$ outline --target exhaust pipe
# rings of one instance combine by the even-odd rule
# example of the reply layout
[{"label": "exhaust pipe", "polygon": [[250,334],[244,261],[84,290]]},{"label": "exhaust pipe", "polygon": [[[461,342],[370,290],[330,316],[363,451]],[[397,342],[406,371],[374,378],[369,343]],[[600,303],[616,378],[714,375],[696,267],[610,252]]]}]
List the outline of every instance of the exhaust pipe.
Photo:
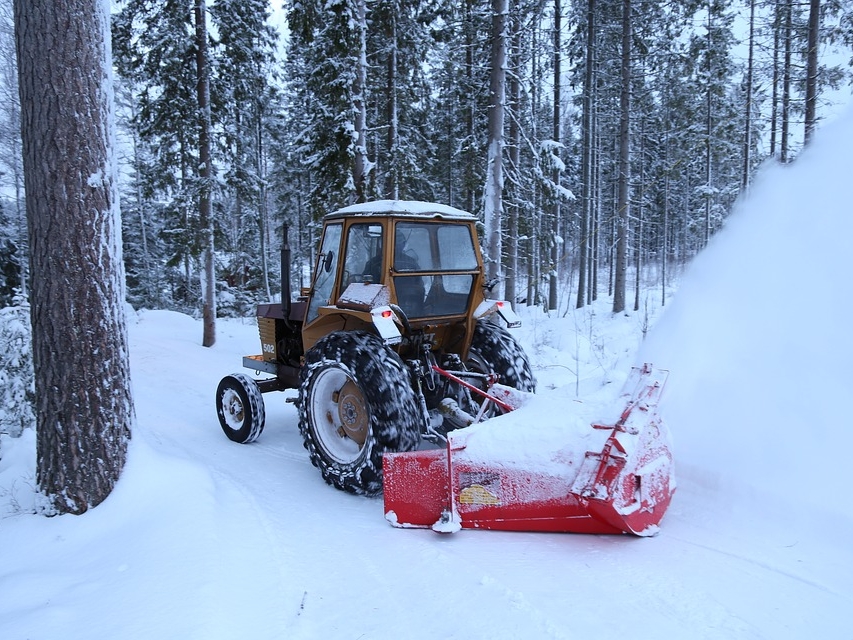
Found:
[{"label": "exhaust pipe", "polygon": [[291,280],[290,276],[291,252],[288,236],[289,228],[287,224],[283,224],[283,238],[280,255],[281,257],[281,299],[282,311],[285,321],[289,324],[290,320],[291,304]]}]

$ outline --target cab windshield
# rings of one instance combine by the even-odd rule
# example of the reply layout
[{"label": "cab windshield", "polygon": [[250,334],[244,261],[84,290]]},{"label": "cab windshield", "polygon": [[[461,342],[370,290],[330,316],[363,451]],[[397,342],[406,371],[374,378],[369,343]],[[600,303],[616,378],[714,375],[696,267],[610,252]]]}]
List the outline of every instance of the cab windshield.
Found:
[{"label": "cab windshield", "polygon": [[419,318],[462,314],[466,311],[478,268],[477,259],[470,228],[466,225],[427,222],[398,222],[395,227],[392,279],[399,305],[410,318]]}]

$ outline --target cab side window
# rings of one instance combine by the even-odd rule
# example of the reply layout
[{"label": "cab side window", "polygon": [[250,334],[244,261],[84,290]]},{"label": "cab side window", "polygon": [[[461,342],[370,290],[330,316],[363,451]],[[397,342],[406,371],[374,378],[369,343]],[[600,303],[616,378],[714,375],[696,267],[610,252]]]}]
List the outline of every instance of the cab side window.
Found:
[{"label": "cab side window", "polygon": [[331,297],[337,270],[342,231],[341,224],[329,225],[326,229],[317,261],[310,303],[305,321],[310,322],[318,317],[320,306],[331,304]]}]

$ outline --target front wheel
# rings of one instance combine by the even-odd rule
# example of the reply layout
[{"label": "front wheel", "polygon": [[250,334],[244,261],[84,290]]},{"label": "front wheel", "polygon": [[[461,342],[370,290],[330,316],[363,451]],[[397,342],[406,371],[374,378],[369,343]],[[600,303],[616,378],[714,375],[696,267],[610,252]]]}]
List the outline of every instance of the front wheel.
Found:
[{"label": "front wheel", "polygon": [[[507,330],[500,326],[486,320],[479,320],[476,324],[465,365],[466,370],[482,374],[496,374],[499,383],[526,392],[535,392],[536,383],[528,357],[521,346]],[[468,426],[471,422],[472,418],[480,413],[482,398],[461,388],[457,388],[455,399],[464,412],[462,416],[451,414],[445,416],[443,428],[448,431]],[[489,403],[482,415],[483,418],[489,418],[501,412],[496,405]],[[481,384],[481,389],[486,390],[485,384]]]},{"label": "front wheel", "polygon": [[227,376],[220,381],[216,394],[216,405],[218,418],[223,431],[230,440],[240,443],[250,443],[257,439],[263,430],[265,421],[265,411],[262,395],[256,382],[246,375],[237,373]]},{"label": "front wheel", "polygon": [[500,326],[486,320],[479,320],[476,324],[466,365],[469,369],[483,373],[497,373],[499,383],[525,392],[535,392],[536,382],[528,357],[521,346],[507,330]]},{"label": "front wheel", "polygon": [[305,356],[299,393],[299,428],[311,460],[326,481],[341,490],[360,495],[376,495],[382,491],[382,453],[413,450],[419,444],[422,419],[407,368],[397,354],[391,350],[375,335],[363,332],[335,332],[320,340]]}]

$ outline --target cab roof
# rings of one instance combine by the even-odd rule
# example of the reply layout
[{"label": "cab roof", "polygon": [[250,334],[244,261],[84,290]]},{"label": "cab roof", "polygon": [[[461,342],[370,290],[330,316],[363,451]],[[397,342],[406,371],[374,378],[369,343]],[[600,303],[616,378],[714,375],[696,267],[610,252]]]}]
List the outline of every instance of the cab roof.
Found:
[{"label": "cab roof", "polygon": [[344,207],[325,216],[326,220],[344,217],[361,216],[392,216],[447,219],[456,219],[468,221],[477,219],[474,215],[456,208],[436,203],[416,201],[392,200],[378,200]]}]

